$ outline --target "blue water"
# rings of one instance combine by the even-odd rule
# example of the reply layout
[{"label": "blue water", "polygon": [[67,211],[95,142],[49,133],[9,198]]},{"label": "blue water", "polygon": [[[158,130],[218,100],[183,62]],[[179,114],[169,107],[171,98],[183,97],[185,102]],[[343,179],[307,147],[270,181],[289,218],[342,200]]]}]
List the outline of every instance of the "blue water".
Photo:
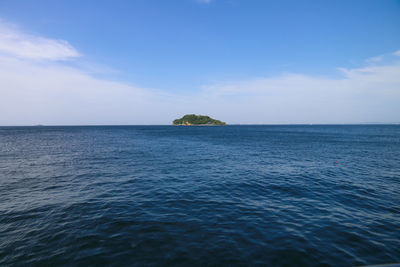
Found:
[{"label": "blue water", "polygon": [[346,266],[400,262],[400,125],[365,125],[361,126],[247,126],[201,127],[147,126],[115,127],[0,127],[0,265],[40,266],[69,265],[160,266],[233,265],[308,266]]}]

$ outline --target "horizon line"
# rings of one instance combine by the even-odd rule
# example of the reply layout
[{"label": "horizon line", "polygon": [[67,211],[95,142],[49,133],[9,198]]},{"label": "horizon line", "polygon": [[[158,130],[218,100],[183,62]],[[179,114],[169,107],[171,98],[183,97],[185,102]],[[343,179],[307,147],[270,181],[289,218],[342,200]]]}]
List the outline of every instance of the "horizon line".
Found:
[{"label": "horizon line", "polygon": [[[373,122],[369,123],[368,122],[364,123],[237,123],[227,124],[223,126],[325,126],[323,125],[329,126],[329,125],[333,126],[348,125],[400,125],[400,122]],[[105,127],[109,126],[111,127],[115,127],[122,126],[120,127],[133,126],[179,126],[181,125],[165,124],[50,124],[46,125],[38,124],[36,125],[0,125],[0,127]],[[189,125],[192,126],[204,126],[202,125]]]}]

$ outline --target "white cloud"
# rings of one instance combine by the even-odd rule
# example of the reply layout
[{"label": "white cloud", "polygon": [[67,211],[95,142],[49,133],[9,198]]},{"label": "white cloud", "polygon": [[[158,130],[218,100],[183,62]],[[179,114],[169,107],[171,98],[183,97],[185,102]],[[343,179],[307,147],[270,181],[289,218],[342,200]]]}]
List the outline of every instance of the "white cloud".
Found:
[{"label": "white cloud", "polygon": [[399,50],[393,53],[395,54],[393,55],[400,56],[400,50]]},{"label": "white cloud", "polygon": [[208,107],[213,113],[217,113],[222,118],[230,118],[232,123],[351,123],[374,122],[399,122],[400,106],[400,69],[400,64],[382,66],[366,67],[355,69],[341,69],[345,77],[338,79],[326,78],[296,74],[287,74],[266,78],[262,78],[212,85],[204,88],[203,97],[207,99]]},{"label": "white cloud", "polygon": [[[7,52],[3,49],[0,55],[0,125],[67,124],[168,124],[175,118],[187,113],[206,114],[231,123],[348,123],[371,122],[398,122],[400,111],[400,63],[351,69],[341,68],[342,77],[337,79],[305,75],[297,73],[286,73],[276,76],[218,83],[203,86],[197,91],[186,95],[169,94],[159,90],[142,88],[124,83],[96,78],[77,68],[65,66],[63,62],[54,60],[68,58],[69,53],[60,52],[47,54],[40,49],[35,53]],[[33,47],[42,47],[43,40],[52,40],[40,37],[17,34],[18,38],[5,38],[9,46],[27,42]],[[77,51],[71,47],[72,55],[78,55]],[[30,59],[53,59],[39,61]],[[8,30],[10,34],[14,31]]]},{"label": "white cloud", "polygon": [[[62,66],[58,64],[41,64],[13,58],[0,57],[0,125],[65,124],[143,124],[168,122],[172,116],[176,116],[169,105],[172,101],[170,95],[155,90],[145,89],[122,83],[95,78],[77,69]],[[180,100],[174,98],[172,102],[176,103]]]},{"label": "white cloud", "polygon": [[169,124],[173,119],[186,113],[207,114],[230,123],[348,123],[371,122],[396,122],[400,113],[400,76],[400,65],[380,66],[355,69],[342,69],[344,77],[340,79],[332,79],[296,74],[284,74],[279,76],[216,84],[205,86],[197,92],[186,95],[169,94],[152,89],[146,89],[122,83],[98,79],[86,74],[79,70],[54,64],[45,65],[13,58],[0,58],[0,125],[65,124]]},{"label": "white cloud", "polygon": [[34,36],[21,32],[13,26],[0,21],[0,54],[14,56],[20,58],[39,60],[64,60],[80,56],[78,52],[66,41],[62,40],[57,40]]}]

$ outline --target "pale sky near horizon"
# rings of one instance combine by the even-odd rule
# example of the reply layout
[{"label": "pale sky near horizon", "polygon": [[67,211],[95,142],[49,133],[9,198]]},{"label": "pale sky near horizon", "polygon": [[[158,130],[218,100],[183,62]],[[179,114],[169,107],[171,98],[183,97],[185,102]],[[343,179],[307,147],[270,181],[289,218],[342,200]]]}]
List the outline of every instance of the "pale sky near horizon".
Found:
[{"label": "pale sky near horizon", "polygon": [[359,0],[345,1],[180,0],[84,1],[2,0],[0,4],[0,125],[76,125],[171,124],[172,120],[189,113],[202,114],[230,123],[288,124],[293,123],[400,123],[400,1]]}]

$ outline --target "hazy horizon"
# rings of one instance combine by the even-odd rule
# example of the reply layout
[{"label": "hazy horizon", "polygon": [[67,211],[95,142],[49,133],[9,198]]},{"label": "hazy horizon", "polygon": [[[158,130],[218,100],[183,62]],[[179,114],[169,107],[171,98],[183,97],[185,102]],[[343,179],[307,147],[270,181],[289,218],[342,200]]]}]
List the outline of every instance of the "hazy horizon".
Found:
[{"label": "hazy horizon", "polygon": [[230,124],[396,124],[400,122],[400,3],[396,1],[333,1],[329,2],[307,1],[257,1],[223,0],[139,1],[119,1],[113,4],[75,1],[56,2],[48,1],[1,1],[0,9],[0,126],[55,125],[169,125],[172,120],[191,113],[207,115]]}]

